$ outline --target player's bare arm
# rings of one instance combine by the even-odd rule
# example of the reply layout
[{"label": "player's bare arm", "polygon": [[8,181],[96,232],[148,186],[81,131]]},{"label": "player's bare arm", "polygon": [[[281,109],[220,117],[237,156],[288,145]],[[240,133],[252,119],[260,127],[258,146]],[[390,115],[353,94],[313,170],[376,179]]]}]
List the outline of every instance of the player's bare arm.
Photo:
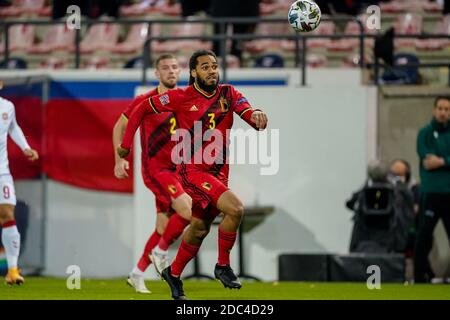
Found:
[{"label": "player's bare arm", "polygon": [[121,115],[117,121],[113,129],[113,139],[114,153],[115,161],[114,174],[116,178],[120,179],[124,179],[129,177],[127,170],[129,170],[129,162],[125,159],[119,156],[118,152],[116,150],[117,147],[119,147],[122,141],[124,133],[126,129],[128,121],[124,115]]},{"label": "player's bare arm", "polygon": [[268,120],[267,116],[264,112],[259,110],[255,110],[252,114],[250,119],[256,126],[259,130],[264,130],[267,126]]}]

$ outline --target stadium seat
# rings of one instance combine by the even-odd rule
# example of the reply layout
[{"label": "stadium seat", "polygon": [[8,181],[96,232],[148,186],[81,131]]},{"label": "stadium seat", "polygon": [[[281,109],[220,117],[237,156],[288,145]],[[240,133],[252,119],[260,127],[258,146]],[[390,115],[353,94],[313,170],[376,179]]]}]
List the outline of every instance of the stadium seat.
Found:
[{"label": "stadium seat", "polygon": [[[415,43],[416,49],[422,51],[429,51],[442,50],[446,48],[450,43],[449,39],[418,39]],[[450,14],[445,15],[437,25],[433,33],[438,34],[450,36]]]},{"label": "stadium seat", "polygon": [[[244,49],[250,53],[254,54],[258,54],[264,52],[271,51],[274,49],[278,49],[282,48],[282,39],[259,39],[255,40],[248,41],[244,43]],[[283,35],[288,34],[290,26],[286,23],[259,23],[256,28],[254,33],[257,35],[271,36],[272,35]]]},{"label": "stadium seat", "polygon": [[[9,36],[9,52],[20,51],[24,51],[33,45],[34,40],[35,36],[35,31],[34,26],[30,25],[24,25],[20,24],[18,25],[14,25],[10,27],[8,32]],[[1,40],[0,47],[0,53],[4,53],[4,44]]]},{"label": "stadium seat", "polygon": [[[240,61],[238,57],[230,54],[229,54],[227,55],[226,56],[226,64],[228,69],[239,69],[240,67]],[[219,56],[217,60],[219,65],[220,67],[222,64],[222,58],[220,57]]]},{"label": "stadium seat", "polygon": [[306,63],[308,67],[312,68],[316,68],[325,67],[327,64],[328,59],[327,58],[325,55],[321,54],[317,54],[313,53],[315,54],[308,54],[306,58]]},{"label": "stadium seat", "polygon": [[125,54],[134,53],[142,49],[144,42],[147,38],[149,25],[148,23],[143,23],[141,24],[136,24],[132,25],[129,31],[125,40],[112,48],[112,52],[120,54]]},{"label": "stadium seat", "polygon": [[178,3],[172,5],[168,5],[164,0],[159,7],[158,5],[158,7],[159,11],[163,14],[167,16],[174,16],[178,17],[181,16],[182,12],[181,5]]},{"label": "stadium seat", "polygon": [[[360,54],[350,54],[343,59],[342,63],[342,67],[349,68],[355,68],[359,67],[360,61]],[[367,55],[364,56],[364,61],[367,65],[367,63],[372,63],[372,59]]]},{"label": "stadium seat", "polygon": [[280,8],[280,5],[279,0],[262,0],[259,6],[260,14],[262,16],[275,14]]},{"label": "stadium seat", "polygon": [[75,30],[70,30],[65,23],[48,27],[41,42],[29,48],[29,52],[39,54],[48,53],[57,50],[63,50],[68,51],[74,48],[75,34]]},{"label": "stadium seat", "polygon": [[[313,35],[334,35],[336,27],[335,23],[331,21],[323,21],[316,30],[307,33]],[[331,44],[331,40],[327,38],[311,38],[307,40],[307,49],[316,48],[321,48],[325,49]],[[287,51],[295,51],[295,41],[283,41],[282,44],[283,49]]]},{"label": "stadium seat", "polygon": [[[335,34],[336,26],[334,22],[330,21],[324,21],[318,26],[316,30],[310,32],[310,34],[315,35],[333,35]],[[325,48],[332,42],[330,41],[332,40],[323,38],[324,39],[311,38],[313,39],[308,39],[307,43],[307,47],[310,48]]]},{"label": "stadium seat", "polygon": [[[394,29],[396,34],[401,35],[406,35],[421,34],[422,30],[422,23],[423,19],[421,15],[414,13],[405,13],[407,14],[399,15],[394,25]],[[416,39],[412,38],[398,38],[400,39],[395,39],[394,44],[396,48],[411,47],[415,45]]]},{"label": "stadium seat", "polygon": [[[353,51],[353,49],[359,47],[359,38],[349,38],[347,39],[333,40],[328,44],[327,49],[330,51]],[[344,35],[360,35],[360,25],[354,21],[348,22],[344,31]],[[374,35],[377,31],[373,29],[369,29],[366,23],[367,15],[362,15],[358,18],[360,18],[363,24],[365,33],[370,35]],[[374,38],[365,38],[364,43],[366,47],[373,48],[374,44]]]},{"label": "stadium seat", "polygon": [[98,50],[105,50],[110,51],[116,46],[118,41],[119,35],[120,26],[118,24],[108,23],[102,23],[98,24],[95,24],[89,28],[87,33],[83,39],[80,44],[80,53],[91,53]]},{"label": "stadium seat", "polygon": [[382,12],[387,13],[399,13],[415,11],[416,12],[429,12],[431,13],[442,12],[443,8],[441,4],[435,1],[421,0],[398,0],[394,1],[388,2],[383,2],[379,3]]},{"label": "stadium seat", "polygon": [[23,15],[43,15],[46,9],[45,4],[46,0],[13,0],[11,6],[4,8],[0,8],[0,17],[17,17]]},{"label": "stadium seat", "polygon": [[92,56],[86,61],[85,61],[82,65],[84,69],[102,69],[109,68],[110,66],[111,61],[109,57],[105,56]]},{"label": "stadium seat", "polygon": [[[198,40],[171,40],[169,41],[159,42],[155,42],[155,45],[151,47],[155,52],[159,53],[166,52],[189,51],[203,49],[211,50],[213,44],[210,42]],[[184,23],[176,24],[172,29],[170,35],[173,36],[201,36],[205,35],[205,25],[200,23],[191,23],[188,22]]]},{"label": "stadium seat", "polygon": [[49,58],[45,60],[40,63],[40,68],[45,69],[64,69],[68,67],[68,63],[67,62],[64,58],[60,57],[49,57]]}]

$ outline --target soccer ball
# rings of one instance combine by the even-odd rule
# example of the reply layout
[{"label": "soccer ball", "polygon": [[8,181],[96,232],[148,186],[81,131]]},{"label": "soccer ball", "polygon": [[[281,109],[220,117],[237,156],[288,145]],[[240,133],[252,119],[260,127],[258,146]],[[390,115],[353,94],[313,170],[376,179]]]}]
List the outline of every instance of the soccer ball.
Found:
[{"label": "soccer ball", "polygon": [[294,2],[291,6],[289,10],[288,17],[289,22],[293,29],[298,32],[309,32],[315,30],[319,26],[321,19],[321,12],[319,6],[314,2],[310,0],[299,0]]}]

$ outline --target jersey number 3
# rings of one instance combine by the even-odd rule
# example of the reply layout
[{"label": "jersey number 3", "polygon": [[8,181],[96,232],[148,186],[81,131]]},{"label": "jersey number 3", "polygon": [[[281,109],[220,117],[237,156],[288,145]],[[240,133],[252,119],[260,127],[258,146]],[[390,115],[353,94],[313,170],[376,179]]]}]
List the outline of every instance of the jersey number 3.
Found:
[{"label": "jersey number 3", "polygon": [[208,113],[209,121],[209,129],[215,129],[216,124],[215,119],[215,113]]}]

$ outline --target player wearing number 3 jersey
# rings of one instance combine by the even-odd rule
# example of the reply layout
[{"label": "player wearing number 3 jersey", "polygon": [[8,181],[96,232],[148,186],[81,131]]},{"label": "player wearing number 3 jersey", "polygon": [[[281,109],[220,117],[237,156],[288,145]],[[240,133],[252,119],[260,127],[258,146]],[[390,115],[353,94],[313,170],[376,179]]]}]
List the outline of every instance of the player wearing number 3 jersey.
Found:
[{"label": "player wearing number 3 jersey", "polygon": [[185,147],[178,170],[183,187],[193,200],[192,220],[189,227],[186,231],[176,257],[172,264],[162,272],[163,278],[168,282],[174,299],[186,299],[180,276],[187,263],[196,255],[203,240],[209,232],[211,224],[218,213],[222,212],[224,217],[219,226],[219,254],[214,273],[226,288],[241,288],[241,283],[230,267],[230,252],[235,242],[237,233],[244,211],[242,202],[228,187],[228,178],[227,149],[229,145],[228,130],[232,127],[234,112],[255,129],[264,130],[267,124],[267,116],[263,111],[252,108],[246,98],[231,85],[219,85],[219,71],[216,57],[213,52],[200,50],[191,55],[189,66],[190,70],[190,86],[184,89],[175,89],[150,98],[135,109],[130,119],[121,146],[118,150],[119,155],[123,157],[129,153],[133,136],[143,118],[148,115],[172,112],[177,120],[178,130],[183,131],[182,138]]}]

